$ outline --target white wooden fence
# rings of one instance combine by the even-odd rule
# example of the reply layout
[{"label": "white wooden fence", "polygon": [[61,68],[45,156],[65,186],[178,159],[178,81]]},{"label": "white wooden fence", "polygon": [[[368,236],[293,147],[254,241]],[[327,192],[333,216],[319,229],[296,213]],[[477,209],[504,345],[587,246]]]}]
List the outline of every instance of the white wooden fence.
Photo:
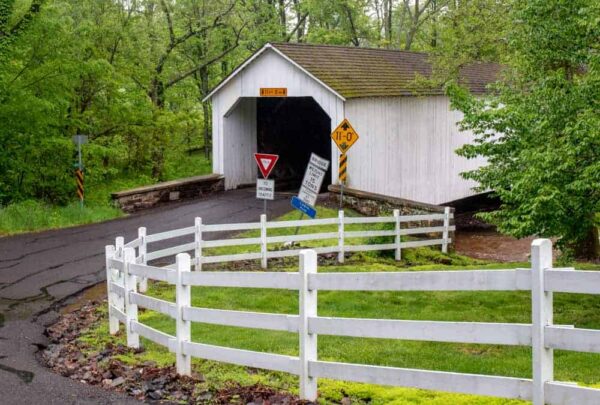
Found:
[{"label": "white wooden fence", "polygon": [[[106,263],[108,284],[110,333],[117,333],[120,322],[126,325],[127,343],[130,347],[139,347],[139,335],[166,347],[176,355],[177,371],[183,375],[191,372],[191,356],[245,366],[292,373],[300,376],[300,397],[314,401],[317,396],[317,378],[323,378],[529,400],[536,404],[600,404],[600,391],[553,380],[553,349],[600,353],[600,331],[553,324],[553,292],[600,294],[600,271],[580,271],[552,268],[552,246],[549,240],[540,239],[533,242],[531,269],[363,273],[317,273],[317,251],[301,250],[299,272],[192,272],[190,255],[179,252],[174,268],[163,268],[144,265],[136,258],[134,246],[124,247],[122,238],[118,238],[117,246],[106,246]],[[320,317],[317,313],[317,291],[532,291],[532,324],[419,321]],[[532,346],[533,379],[422,370],[321,361],[317,358],[317,338],[319,334],[343,336],[465,343]],[[299,292],[299,315],[272,314],[191,307],[191,286],[263,288],[294,290]],[[293,332],[299,335],[300,349],[298,357],[229,348],[193,342],[191,338],[191,322],[195,322]],[[176,303],[169,302],[137,293],[137,277],[154,279],[176,285]],[[176,335],[172,336],[138,322],[138,306],[170,316],[176,320]]]},{"label": "white wooden fence", "polygon": [[[293,242],[320,241],[336,239],[337,243],[331,246],[324,246],[313,249],[319,254],[338,253],[338,262],[343,262],[346,252],[394,250],[396,259],[401,261],[401,250],[407,248],[440,245],[443,252],[446,253],[450,242],[449,233],[456,228],[449,224],[454,215],[450,212],[450,207],[446,207],[444,213],[400,216],[399,210],[394,210],[392,216],[369,217],[345,217],[343,211],[339,211],[337,218],[283,221],[267,221],[266,215],[260,215],[260,222],[248,223],[205,225],[200,218],[196,218],[194,226],[146,236],[146,228],[139,228],[138,238],[128,243],[125,247],[139,248],[138,262],[145,263],[149,261],[175,255],[184,252],[193,252],[193,264],[196,270],[201,270],[203,264],[230,262],[244,260],[260,260],[262,268],[267,268],[267,259],[298,256],[300,249],[268,250],[270,244]],[[270,236],[268,231],[283,228],[304,228],[324,225],[337,226],[337,231],[303,234]],[[254,253],[247,253],[209,256],[205,254],[205,249],[212,248],[259,245],[261,250]],[[203,240],[206,234],[218,232],[234,232],[260,229],[260,236],[240,238],[212,240]],[[194,235],[194,241],[180,245],[149,252],[147,244]],[[394,243],[359,245],[348,244],[346,239],[366,238],[372,237],[394,237]],[[344,226],[352,224],[394,224],[394,230],[375,230],[347,231]],[[431,234],[440,233],[440,237],[433,239],[402,241],[400,236]],[[418,227],[402,225],[411,223],[438,222],[439,226]]]}]

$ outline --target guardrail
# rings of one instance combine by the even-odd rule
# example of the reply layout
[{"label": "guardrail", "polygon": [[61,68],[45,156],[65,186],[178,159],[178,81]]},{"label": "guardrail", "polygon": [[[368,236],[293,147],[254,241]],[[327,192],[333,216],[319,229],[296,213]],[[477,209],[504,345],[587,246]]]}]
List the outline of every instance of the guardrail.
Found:
[{"label": "guardrail", "polygon": [[[110,334],[118,333],[120,323],[126,324],[127,346],[138,348],[140,335],[175,352],[178,373],[188,375],[191,371],[191,356],[245,366],[292,373],[300,376],[300,397],[311,401],[317,399],[317,378],[326,378],[528,400],[536,404],[600,404],[600,390],[581,387],[575,384],[553,381],[553,349],[600,353],[600,331],[553,324],[553,292],[600,294],[600,271],[580,271],[552,268],[552,246],[550,240],[538,239],[532,243],[531,269],[503,270],[479,270],[366,273],[317,273],[317,253],[313,250],[300,250],[300,272],[191,272],[191,257],[185,253],[177,254],[175,268],[160,268],[137,263],[133,246],[125,247],[121,238],[116,246],[106,246],[106,263],[109,297]],[[532,324],[419,321],[320,317],[317,313],[317,291],[465,291],[532,291]],[[317,338],[319,334],[358,337],[527,346],[532,347],[533,379],[422,370],[320,361],[317,356]],[[191,286],[263,288],[294,290],[299,291],[299,315],[273,314],[191,307]],[[195,322],[293,332],[299,334],[300,350],[298,357],[221,347],[191,341],[191,322]],[[137,277],[144,277],[173,284],[176,289],[176,302],[169,302],[137,293]],[[176,319],[176,335],[172,336],[138,322],[138,306],[158,312]]]}]

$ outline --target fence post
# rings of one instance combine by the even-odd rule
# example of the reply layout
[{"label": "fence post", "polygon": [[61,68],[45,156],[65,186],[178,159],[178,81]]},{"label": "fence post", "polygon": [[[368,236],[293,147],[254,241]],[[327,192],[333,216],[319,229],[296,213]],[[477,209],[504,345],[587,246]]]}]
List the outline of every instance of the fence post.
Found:
[{"label": "fence post", "polygon": [[338,262],[340,263],[344,263],[345,256],[344,239],[344,212],[343,210],[339,210],[338,217],[339,220],[338,225]]},{"label": "fence post", "polygon": [[[115,242],[115,257],[116,259],[124,262],[124,237],[116,237]],[[121,271],[117,270],[113,270],[113,279],[116,283],[122,287],[125,287],[124,274],[124,269]],[[115,304],[117,308],[123,312],[125,312],[125,297],[116,296]]]},{"label": "fence post", "polygon": [[395,243],[396,247],[395,254],[395,260],[400,262],[401,258],[401,246],[400,225],[400,210],[398,209],[394,209],[393,211],[393,215],[395,219]]},{"label": "fence post", "polygon": [[181,253],[176,256],[176,271],[177,273],[176,286],[176,365],[177,373],[181,375],[191,375],[191,356],[183,354],[183,343],[191,341],[191,321],[187,321],[183,319],[183,308],[191,306],[191,286],[183,284],[183,274],[190,271],[190,256],[186,253]]},{"label": "fence post", "polygon": [[317,256],[315,250],[301,250],[300,255],[300,268],[301,284],[299,292],[299,331],[300,375],[300,398],[309,401],[315,401],[317,398],[317,379],[309,375],[309,361],[317,361],[317,335],[309,333],[308,324],[308,318],[317,316],[317,290],[310,290],[309,283],[309,274],[317,274]]},{"label": "fence post", "polygon": [[551,381],[554,377],[553,362],[553,349],[546,347],[545,342],[545,327],[553,323],[553,296],[552,292],[546,292],[544,286],[544,280],[545,270],[552,268],[552,244],[550,240],[546,239],[535,239],[532,244],[531,249],[532,283],[532,354],[533,386],[533,405],[541,405],[545,404],[544,388],[547,381]]},{"label": "fence post", "polygon": [[443,237],[442,248],[442,253],[448,253],[448,239],[449,235],[450,215],[450,207],[446,206],[444,210],[444,214],[443,227],[444,227],[443,234],[442,239]]},{"label": "fence post", "polygon": [[110,265],[110,259],[113,259],[115,256],[115,247],[111,245],[107,245],[105,248],[105,254],[107,289],[108,312],[109,324],[109,332],[112,336],[117,333],[119,329],[119,323],[118,319],[112,313],[112,308],[116,303],[116,294],[111,292],[111,283],[113,279],[113,272]]},{"label": "fence post", "polygon": [[265,214],[261,214],[260,218],[261,244],[261,267],[265,270],[267,267],[267,229],[266,225],[267,217]]},{"label": "fence post", "polygon": [[194,263],[196,271],[202,271],[202,217],[195,217],[195,231],[194,235],[195,241],[195,253],[194,257],[195,257]]},{"label": "fence post", "polygon": [[[146,256],[147,252],[147,248],[146,237],[147,232],[145,227],[139,227],[138,230],[138,238],[141,240],[138,253],[141,260],[140,264],[147,264]],[[140,279],[139,286],[139,291],[143,293],[147,291],[148,285],[148,278],[144,277]]]},{"label": "fence post", "polygon": [[130,292],[137,292],[137,276],[129,274],[129,267],[131,263],[135,263],[135,252],[134,248],[125,248],[123,255],[124,276],[125,304],[126,326],[127,347],[139,348],[139,334],[132,332],[132,323],[138,319],[138,306],[131,303]]}]

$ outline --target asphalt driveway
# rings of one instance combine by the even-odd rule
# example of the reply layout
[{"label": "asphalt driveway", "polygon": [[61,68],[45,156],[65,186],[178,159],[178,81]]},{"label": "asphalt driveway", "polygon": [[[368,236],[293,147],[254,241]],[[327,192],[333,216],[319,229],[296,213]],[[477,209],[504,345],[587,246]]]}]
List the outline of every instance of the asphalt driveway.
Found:
[{"label": "asphalt driveway", "polygon": [[[256,200],[253,188],[222,193],[207,199],[167,206],[150,210],[118,220],[66,229],[0,238],[0,381],[1,403],[6,404],[41,403],[49,404],[114,403],[136,402],[126,397],[82,384],[54,374],[46,369],[37,362],[35,355],[40,345],[45,345],[44,324],[52,321],[57,315],[55,310],[60,303],[79,292],[104,280],[104,246],[113,243],[116,236],[124,236],[127,241],[137,236],[137,227],[145,226],[150,234],[193,225],[194,217],[201,216],[205,224],[257,221],[262,211],[262,201]],[[280,215],[290,210],[289,197],[280,197],[269,203],[269,217]]]}]

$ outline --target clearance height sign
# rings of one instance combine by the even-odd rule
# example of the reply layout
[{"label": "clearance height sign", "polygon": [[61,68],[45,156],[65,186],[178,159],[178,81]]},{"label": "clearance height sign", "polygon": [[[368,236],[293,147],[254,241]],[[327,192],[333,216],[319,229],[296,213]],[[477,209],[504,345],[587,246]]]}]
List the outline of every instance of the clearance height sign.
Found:
[{"label": "clearance height sign", "polygon": [[357,133],[347,119],[344,119],[336,128],[331,135],[332,140],[334,141],[341,153],[339,158],[338,177],[339,181],[342,186],[347,182],[347,171],[348,159],[346,153],[356,142],[359,138]]}]

